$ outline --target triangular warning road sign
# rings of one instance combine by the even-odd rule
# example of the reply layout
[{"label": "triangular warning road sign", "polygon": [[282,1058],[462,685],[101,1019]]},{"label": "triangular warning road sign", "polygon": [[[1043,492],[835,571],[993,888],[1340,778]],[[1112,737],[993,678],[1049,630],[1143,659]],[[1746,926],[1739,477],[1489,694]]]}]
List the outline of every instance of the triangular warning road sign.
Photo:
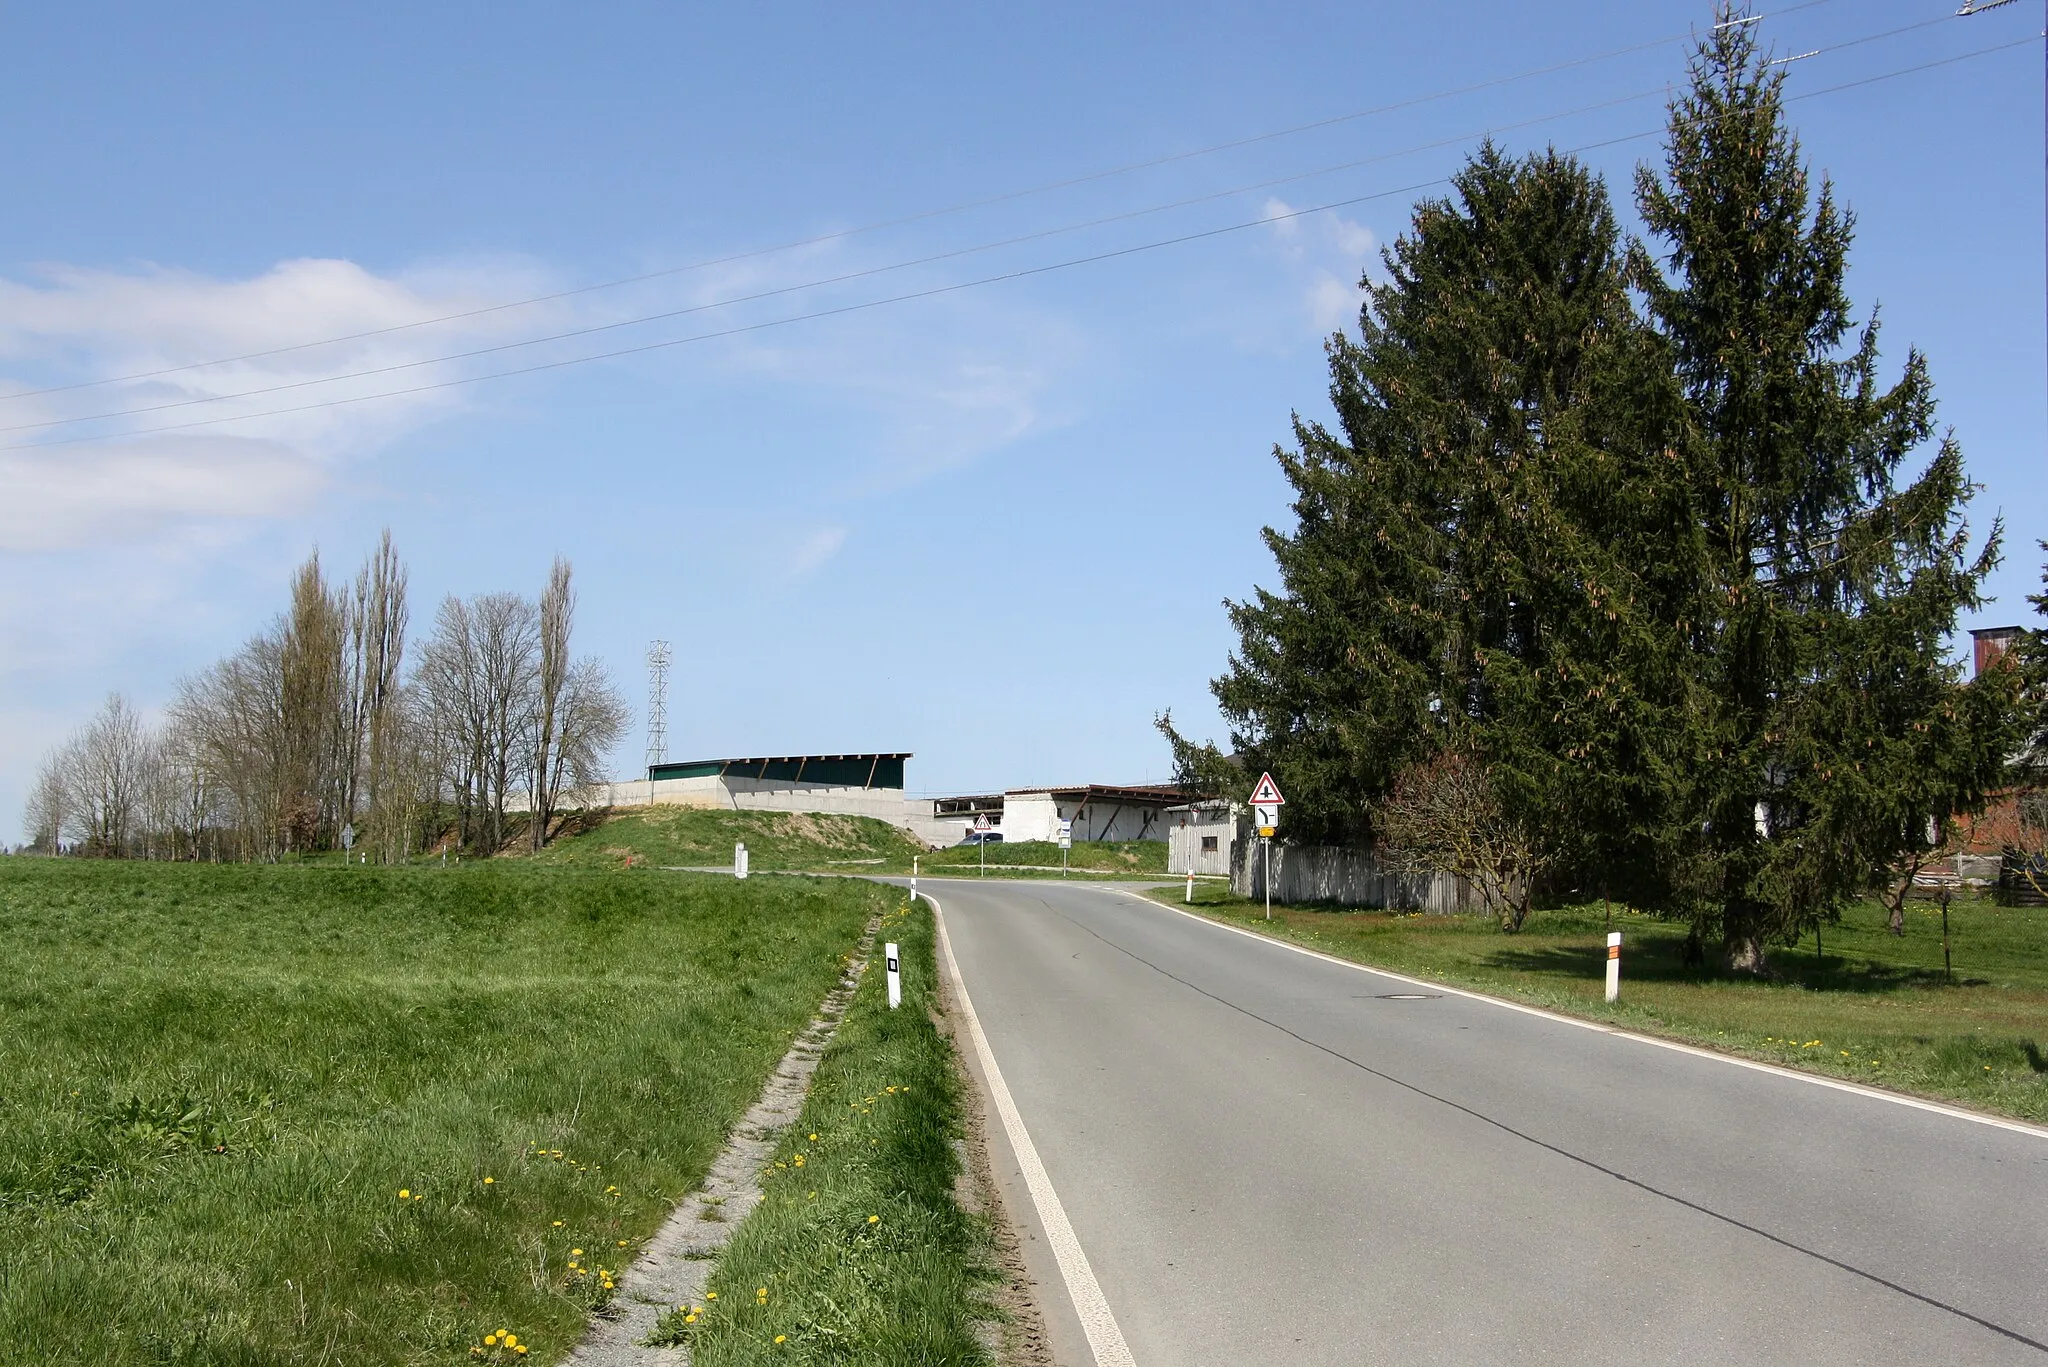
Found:
[{"label": "triangular warning road sign", "polygon": [[1285,800],[1269,772],[1263,773],[1251,797],[1251,804],[1255,806],[1276,806],[1283,805]]}]

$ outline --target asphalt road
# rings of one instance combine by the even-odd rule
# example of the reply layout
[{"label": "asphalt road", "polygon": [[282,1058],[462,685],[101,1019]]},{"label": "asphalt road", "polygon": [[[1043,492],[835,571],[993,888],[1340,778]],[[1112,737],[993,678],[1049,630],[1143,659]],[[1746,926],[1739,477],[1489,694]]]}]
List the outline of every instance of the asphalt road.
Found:
[{"label": "asphalt road", "polygon": [[[2048,1363],[2048,1138],[1815,1085],[1452,994],[1412,1000],[1413,984],[1306,956],[1099,886],[927,880],[997,1067],[1136,1363],[1142,1366],[1400,1363]],[[1063,1363],[1094,1362],[1006,1145],[996,1156]]]}]

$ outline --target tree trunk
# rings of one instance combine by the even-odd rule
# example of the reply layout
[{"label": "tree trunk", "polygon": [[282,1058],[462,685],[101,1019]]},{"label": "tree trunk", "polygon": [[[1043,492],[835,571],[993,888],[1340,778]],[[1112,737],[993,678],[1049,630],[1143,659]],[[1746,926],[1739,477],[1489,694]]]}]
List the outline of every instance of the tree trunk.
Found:
[{"label": "tree trunk", "polygon": [[1752,932],[1730,929],[1724,937],[1724,952],[1727,968],[1732,972],[1758,977],[1767,976],[1769,971],[1762,937]]}]

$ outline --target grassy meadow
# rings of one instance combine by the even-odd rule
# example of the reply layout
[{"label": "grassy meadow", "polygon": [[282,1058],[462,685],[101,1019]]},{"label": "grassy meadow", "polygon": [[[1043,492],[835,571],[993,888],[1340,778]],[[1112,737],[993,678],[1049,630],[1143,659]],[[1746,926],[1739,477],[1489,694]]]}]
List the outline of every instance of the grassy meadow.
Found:
[{"label": "grassy meadow", "polygon": [[484,1333],[509,1329],[536,1361],[554,1360],[576,1340],[607,1279],[707,1170],[727,1132],[828,990],[868,919],[902,903],[900,893],[855,880],[732,880],[497,861],[448,869],[204,866],[0,858],[0,1124],[12,1138],[0,1153],[0,1361],[115,1364],[466,1363]]},{"label": "grassy meadow", "polygon": [[[748,1367],[753,1364],[923,1363],[967,1367],[990,1360],[973,1333],[975,1316],[992,1316],[982,1293],[994,1277],[988,1226],[956,1205],[953,1183],[961,1168],[952,1141],[960,1134],[960,1078],[948,1042],[934,1026],[936,973],[930,910],[921,903],[891,913],[877,938],[877,954],[815,1076],[803,1115],[786,1133],[764,1185],[766,1200],[747,1217],[716,1264],[705,1301],[668,1313],[656,1333],[656,1341],[689,1343],[695,1367]],[[888,1009],[879,948],[892,939],[900,945],[904,991],[901,1009]]]},{"label": "grassy meadow", "polygon": [[629,857],[635,866],[730,868],[736,841],[747,843],[751,869],[766,871],[804,870],[868,872],[879,866],[909,868],[912,855],[922,852],[924,846],[899,828],[874,818],[829,814],[654,806],[621,810],[572,822],[533,862],[551,866],[624,868]]},{"label": "grassy meadow", "polygon": [[[1939,906],[1909,900],[1903,939],[1888,934],[1884,907],[1862,903],[1822,934],[1819,954],[1813,936],[1771,951],[1772,981],[1754,982],[1686,968],[1682,962],[1683,926],[1615,908],[1612,925],[1624,934],[1621,1001],[1610,1007],[1603,1000],[1607,919],[1600,904],[1535,911],[1521,934],[1504,935],[1490,919],[1276,906],[1269,926],[1260,905],[1235,898],[1221,887],[1197,885],[1197,910],[1225,921],[1294,940],[1334,955],[1767,1061],[2048,1123],[2048,909],[2004,908],[1976,898],[1955,901],[1949,910],[1954,983],[1944,975]],[[1152,894],[1178,906],[1179,888]]]},{"label": "grassy meadow", "polygon": [[[1076,841],[1066,854],[1072,871],[1095,876],[1106,874],[1158,877],[1166,876],[1168,842],[1162,841],[1110,842]],[[1055,841],[1021,841],[986,846],[987,863],[993,872],[1000,865],[1006,877],[1018,871],[1015,867],[1060,870],[1063,853]],[[980,847],[958,845],[921,855],[920,869],[945,874],[972,872],[982,863]]]}]

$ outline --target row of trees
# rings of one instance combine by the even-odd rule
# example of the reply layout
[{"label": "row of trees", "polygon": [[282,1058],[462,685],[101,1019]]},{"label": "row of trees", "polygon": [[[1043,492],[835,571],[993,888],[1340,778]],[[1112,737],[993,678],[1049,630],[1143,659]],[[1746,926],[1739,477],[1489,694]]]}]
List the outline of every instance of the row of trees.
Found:
[{"label": "row of trees", "polygon": [[148,728],[120,695],[48,756],[32,788],[27,821],[34,847],[109,857],[267,859],[337,848],[347,831],[381,862],[396,862],[447,839],[461,848],[495,851],[506,843],[508,804],[528,808],[527,837],[539,849],[566,794],[604,780],[604,758],[627,729],[628,708],[599,661],[570,655],[575,601],[570,563],[557,557],[538,602],[508,592],[444,599],[408,673],[408,575],[387,532],[350,585],[329,584],[317,552],[292,576],[286,612],[232,655],[180,683],[162,728]]},{"label": "row of trees", "polygon": [[1285,785],[1294,839],[1380,846],[1398,859],[1477,874],[1511,928],[1542,886],[1610,896],[1691,919],[1696,950],[1717,939],[1732,969],[1763,971],[1767,945],[1832,917],[1988,798],[2022,740],[2017,670],[1964,681],[1946,643],[2001,552],[1997,521],[1974,547],[1963,515],[1973,491],[1953,437],[1936,435],[1929,369],[1915,351],[1889,386],[1880,381],[1877,321],[1855,321],[1844,281],[1854,220],[1808,172],[1783,117],[1781,75],[1726,9],[1694,55],[1689,90],[1672,104],[1663,170],[1640,169],[1635,198],[1649,241],[1624,238],[1601,179],[1555,151],[1513,160],[1488,143],[1384,255],[1385,281],[1366,280],[1359,341],[1334,336],[1327,347],[1337,430],[1296,418],[1296,449],[1275,451],[1295,494],[1293,531],[1265,530],[1283,587],[1228,606],[1240,643],[1213,689],[1231,726],[1235,760],[1168,731],[1187,782],[1241,793],[1247,774],[1269,767]]}]

